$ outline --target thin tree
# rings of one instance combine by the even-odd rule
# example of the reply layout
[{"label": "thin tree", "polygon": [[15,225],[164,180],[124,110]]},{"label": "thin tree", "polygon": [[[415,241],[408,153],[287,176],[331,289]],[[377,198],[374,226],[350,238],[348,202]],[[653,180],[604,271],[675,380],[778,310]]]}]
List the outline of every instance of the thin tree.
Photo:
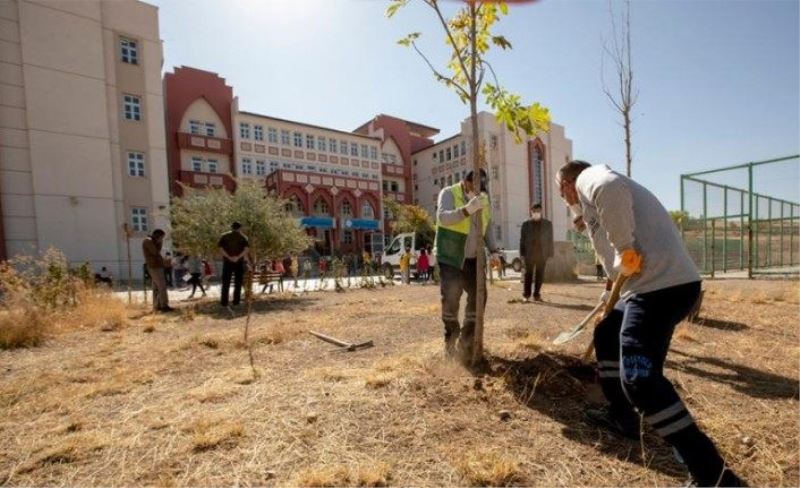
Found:
[{"label": "thin tree", "polygon": [[617,85],[612,92],[605,80],[605,68],[601,66],[602,83],[604,92],[617,112],[621,115],[626,153],[626,175],[631,178],[632,172],[632,144],[631,140],[632,110],[638,98],[639,91],[634,85],[631,49],[631,31],[630,0],[625,0],[624,10],[617,18],[612,5],[612,0],[609,0],[609,13],[612,31],[612,41],[610,45],[607,41],[603,41],[604,59],[606,55],[611,61],[616,74]]},{"label": "thin tree", "polygon": [[[486,102],[495,112],[496,119],[513,133],[516,142],[522,143],[522,135],[532,135],[549,129],[549,111],[538,103],[523,105],[520,96],[513,94],[501,87],[494,69],[486,58],[492,44],[504,50],[512,48],[511,44],[503,35],[492,35],[492,28],[502,15],[508,15],[507,3],[494,0],[466,0],[451,18],[447,19],[442,10],[440,0],[419,0],[429,8],[440,24],[450,51],[450,58],[445,69],[437,69],[416,43],[422,34],[414,31],[398,41],[400,45],[413,48],[431,70],[435,79],[454,91],[462,102],[469,105],[470,113],[472,166],[477,179],[482,166],[477,116],[479,95],[483,94]],[[483,252],[477,252],[477,278],[475,339],[473,366],[483,359],[484,298],[486,294],[485,271],[485,256]],[[388,17],[394,16],[400,9],[408,4],[410,0],[392,0],[386,12]],[[473,215],[472,225],[482,228],[481,211]],[[479,231],[476,235],[476,249],[483,249],[483,237]],[[483,81],[488,72],[493,82]]]}]

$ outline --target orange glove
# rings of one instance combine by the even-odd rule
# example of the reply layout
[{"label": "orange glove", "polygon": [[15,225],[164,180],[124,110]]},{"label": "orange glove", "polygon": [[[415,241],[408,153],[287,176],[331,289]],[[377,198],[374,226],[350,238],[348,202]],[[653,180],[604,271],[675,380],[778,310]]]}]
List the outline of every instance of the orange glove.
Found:
[{"label": "orange glove", "polygon": [[641,272],[642,264],[643,260],[641,255],[633,249],[625,249],[621,255],[621,261],[619,271],[621,275],[628,277]]}]

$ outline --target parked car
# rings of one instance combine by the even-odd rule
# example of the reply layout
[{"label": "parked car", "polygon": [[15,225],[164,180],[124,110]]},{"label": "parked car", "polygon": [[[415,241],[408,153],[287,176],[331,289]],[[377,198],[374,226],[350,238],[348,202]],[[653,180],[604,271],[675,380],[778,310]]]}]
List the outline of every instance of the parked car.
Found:
[{"label": "parked car", "polygon": [[[401,233],[394,237],[390,243],[384,250],[381,256],[381,268],[386,279],[392,279],[395,273],[399,271],[399,260],[400,256],[406,247],[410,247],[418,257],[421,249],[433,244],[429,240],[422,238],[418,233]],[[411,265],[411,275],[415,277],[417,276],[416,260],[412,260]],[[435,265],[435,258],[430,255],[430,266]]]}]

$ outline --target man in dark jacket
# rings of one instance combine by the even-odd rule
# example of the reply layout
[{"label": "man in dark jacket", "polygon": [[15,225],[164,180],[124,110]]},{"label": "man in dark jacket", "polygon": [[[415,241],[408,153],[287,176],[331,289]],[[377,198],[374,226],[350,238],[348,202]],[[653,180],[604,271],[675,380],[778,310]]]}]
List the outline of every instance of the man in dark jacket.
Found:
[{"label": "man in dark jacket", "polygon": [[234,222],[231,227],[232,230],[222,235],[218,243],[219,248],[223,257],[222,286],[221,284],[221,305],[227,308],[229,299],[229,291],[232,277],[234,282],[233,303],[234,307],[240,304],[241,292],[246,263],[249,251],[249,241],[241,232],[241,224],[238,222]]},{"label": "man in dark jacket", "polygon": [[531,219],[526,221],[522,225],[519,250],[524,263],[524,285],[523,298],[526,302],[530,300],[532,280],[534,282],[533,297],[534,301],[541,301],[540,292],[544,276],[545,268],[547,259],[553,256],[553,234],[552,223],[542,217],[541,205],[537,203],[531,207]]}]

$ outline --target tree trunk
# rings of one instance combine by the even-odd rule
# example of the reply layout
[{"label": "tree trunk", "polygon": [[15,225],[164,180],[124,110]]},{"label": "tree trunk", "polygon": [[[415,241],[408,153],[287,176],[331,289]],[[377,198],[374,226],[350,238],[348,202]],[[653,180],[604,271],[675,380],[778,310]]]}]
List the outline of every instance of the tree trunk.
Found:
[{"label": "tree trunk", "polygon": [[631,140],[631,125],[630,114],[629,109],[623,113],[624,119],[625,142],[626,152],[626,175],[630,178],[632,173],[631,166],[632,168]]},{"label": "tree trunk", "polygon": [[[476,226],[477,231],[475,235],[476,243],[476,305],[472,365],[477,365],[483,358],[484,313],[485,309],[486,289],[484,238],[482,232],[482,211],[477,211],[474,215],[472,225]],[[479,87],[477,85],[477,59],[476,36],[477,9],[474,2],[469,4],[471,20],[470,51],[472,62],[470,67],[471,71],[470,82],[470,117],[472,131],[473,183],[476,189],[476,194],[480,193],[480,147],[478,130],[477,107],[477,99]]]}]

